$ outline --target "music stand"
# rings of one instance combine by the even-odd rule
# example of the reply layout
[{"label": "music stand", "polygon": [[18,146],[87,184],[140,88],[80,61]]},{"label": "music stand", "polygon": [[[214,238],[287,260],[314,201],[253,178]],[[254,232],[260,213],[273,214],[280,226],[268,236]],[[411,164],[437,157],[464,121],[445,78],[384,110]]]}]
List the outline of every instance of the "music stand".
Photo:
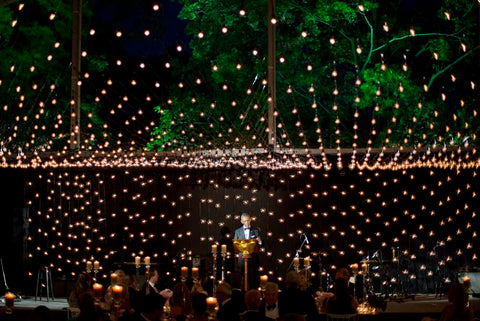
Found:
[{"label": "music stand", "polygon": [[253,252],[258,251],[257,245],[257,241],[254,239],[233,239],[234,249],[235,249],[235,253],[241,253],[244,260],[244,285],[245,291],[248,291],[248,259],[251,258]]}]

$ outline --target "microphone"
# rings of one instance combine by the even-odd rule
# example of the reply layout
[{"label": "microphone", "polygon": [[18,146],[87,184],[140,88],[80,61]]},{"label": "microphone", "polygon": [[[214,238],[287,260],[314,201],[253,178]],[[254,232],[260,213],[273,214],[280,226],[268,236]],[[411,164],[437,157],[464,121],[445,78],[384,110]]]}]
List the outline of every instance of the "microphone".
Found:
[{"label": "microphone", "polygon": [[309,244],[309,241],[306,234],[305,233],[301,234],[304,236],[306,244]]}]

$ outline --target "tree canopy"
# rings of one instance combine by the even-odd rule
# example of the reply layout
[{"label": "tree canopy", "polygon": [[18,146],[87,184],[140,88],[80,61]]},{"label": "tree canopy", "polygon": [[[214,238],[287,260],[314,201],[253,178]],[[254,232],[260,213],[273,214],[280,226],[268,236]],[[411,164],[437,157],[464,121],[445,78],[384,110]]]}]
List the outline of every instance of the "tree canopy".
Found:
[{"label": "tree canopy", "polygon": [[[467,140],[474,142],[479,124],[476,109],[478,98],[478,45],[477,4],[470,1],[431,1],[427,6],[420,1],[364,1],[359,6],[357,1],[285,1],[276,2],[277,118],[277,146],[309,148],[378,148],[425,147],[447,144],[462,144]],[[156,150],[211,148],[221,146],[225,148],[267,147],[267,22],[267,3],[206,0],[181,0],[183,7],[179,17],[187,21],[186,31],[191,37],[189,45],[192,54],[187,59],[172,61],[172,72],[179,80],[170,87],[169,99],[157,106],[160,125],[154,130],[155,140],[148,146]]]}]

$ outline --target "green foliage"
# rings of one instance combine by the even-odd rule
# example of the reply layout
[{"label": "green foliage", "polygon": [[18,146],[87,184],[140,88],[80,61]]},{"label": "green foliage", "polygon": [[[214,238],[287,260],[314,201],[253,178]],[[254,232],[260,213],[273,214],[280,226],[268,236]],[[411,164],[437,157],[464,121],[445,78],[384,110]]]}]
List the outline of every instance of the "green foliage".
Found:
[{"label": "green foliage", "polygon": [[[0,112],[0,143],[11,151],[20,148],[25,151],[32,150],[59,150],[64,147],[68,138],[70,119],[71,55],[72,23],[72,3],[47,0],[27,1],[22,8],[17,2],[7,6],[0,7],[0,77],[2,81],[0,88],[0,104],[3,108]],[[82,104],[82,125],[86,127],[88,120],[87,114],[91,115],[90,120],[96,125],[91,127],[95,136],[101,136],[94,131],[101,128],[101,122],[98,118],[98,108],[93,108],[87,104]],[[93,67],[92,72],[103,72],[107,66],[102,56],[87,56],[84,60]],[[82,10],[85,23],[91,16],[91,9],[86,4]],[[89,94],[86,90],[83,98],[88,98]]]},{"label": "green foliage", "polygon": [[[427,145],[439,140],[453,115],[464,120],[470,112],[463,110],[459,113],[446,102],[438,99],[440,91],[449,94],[455,89],[440,88],[435,84],[445,80],[446,66],[467,63],[459,54],[459,43],[468,40],[459,38],[460,33],[475,34],[475,15],[471,14],[472,5],[467,1],[446,1],[435,17],[433,11],[426,17],[419,17],[413,36],[410,27],[394,14],[399,7],[393,2],[365,1],[361,12],[356,1],[285,1],[276,3],[277,29],[277,122],[282,125],[277,134],[280,143],[292,146],[317,146],[320,138],[325,147],[350,146],[354,144],[373,146]],[[208,133],[217,134],[216,141],[235,145],[252,146],[265,145],[266,112],[267,104],[267,86],[261,82],[267,77],[267,24],[265,3],[245,3],[238,1],[184,0],[180,18],[188,20],[187,32],[193,36],[190,43],[192,54],[188,63],[176,61],[176,73],[186,85],[181,89],[172,86],[170,94],[175,102],[169,107],[169,115],[162,114],[161,119],[175,118],[178,113],[192,111],[193,133],[204,135],[187,145],[194,148],[214,138]],[[163,123],[156,132],[177,133]],[[195,121],[199,109],[205,111],[202,121]],[[219,119],[227,119],[232,122],[231,126],[224,126]],[[204,124],[214,124],[214,132],[204,128]],[[431,33],[432,22],[438,24],[439,30]],[[218,131],[227,134],[229,129],[231,134],[218,139]],[[452,20],[446,20],[445,11],[452,12]],[[217,107],[209,110],[207,105],[213,100]],[[194,85],[197,77],[202,79],[202,86]],[[246,9],[246,16],[239,15],[239,9]],[[459,131],[468,129],[464,126],[454,126]],[[227,107],[233,100],[237,103],[236,107]],[[228,33],[221,33],[222,27],[228,27]],[[361,79],[361,86],[355,86],[356,79]],[[191,97],[195,97],[196,107],[192,106]],[[335,87],[340,95],[331,95]],[[201,40],[197,35],[200,30],[204,36]],[[331,77],[334,69],[339,76]],[[258,56],[252,55],[252,50],[257,50]],[[170,136],[166,140],[171,142],[175,139]],[[354,127],[358,138],[354,139]],[[247,87],[252,93],[246,95]],[[334,46],[329,42],[335,38]],[[225,83],[229,88],[223,91]],[[280,57],[286,61],[279,63]],[[358,109],[358,117],[353,116]]]}]

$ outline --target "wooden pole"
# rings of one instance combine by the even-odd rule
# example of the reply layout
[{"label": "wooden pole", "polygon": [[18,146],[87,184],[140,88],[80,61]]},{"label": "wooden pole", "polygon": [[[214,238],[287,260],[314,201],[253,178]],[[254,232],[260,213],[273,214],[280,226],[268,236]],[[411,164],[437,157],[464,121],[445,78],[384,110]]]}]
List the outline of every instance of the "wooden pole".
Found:
[{"label": "wooden pole", "polygon": [[275,4],[275,0],[267,0],[268,2],[267,8],[268,16],[268,86],[268,146],[274,150],[276,147],[276,121],[275,117],[276,99],[276,31]]},{"label": "wooden pole", "polygon": [[249,289],[249,285],[248,266],[248,261],[249,257],[248,256],[244,256],[244,289],[246,293]]},{"label": "wooden pole", "polygon": [[73,19],[72,42],[72,62],[71,85],[71,107],[70,138],[70,148],[78,150],[80,149],[80,121],[81,99],[79,79],[81,68],[81,30],[82,8],[82,0],[73,0]]}]

